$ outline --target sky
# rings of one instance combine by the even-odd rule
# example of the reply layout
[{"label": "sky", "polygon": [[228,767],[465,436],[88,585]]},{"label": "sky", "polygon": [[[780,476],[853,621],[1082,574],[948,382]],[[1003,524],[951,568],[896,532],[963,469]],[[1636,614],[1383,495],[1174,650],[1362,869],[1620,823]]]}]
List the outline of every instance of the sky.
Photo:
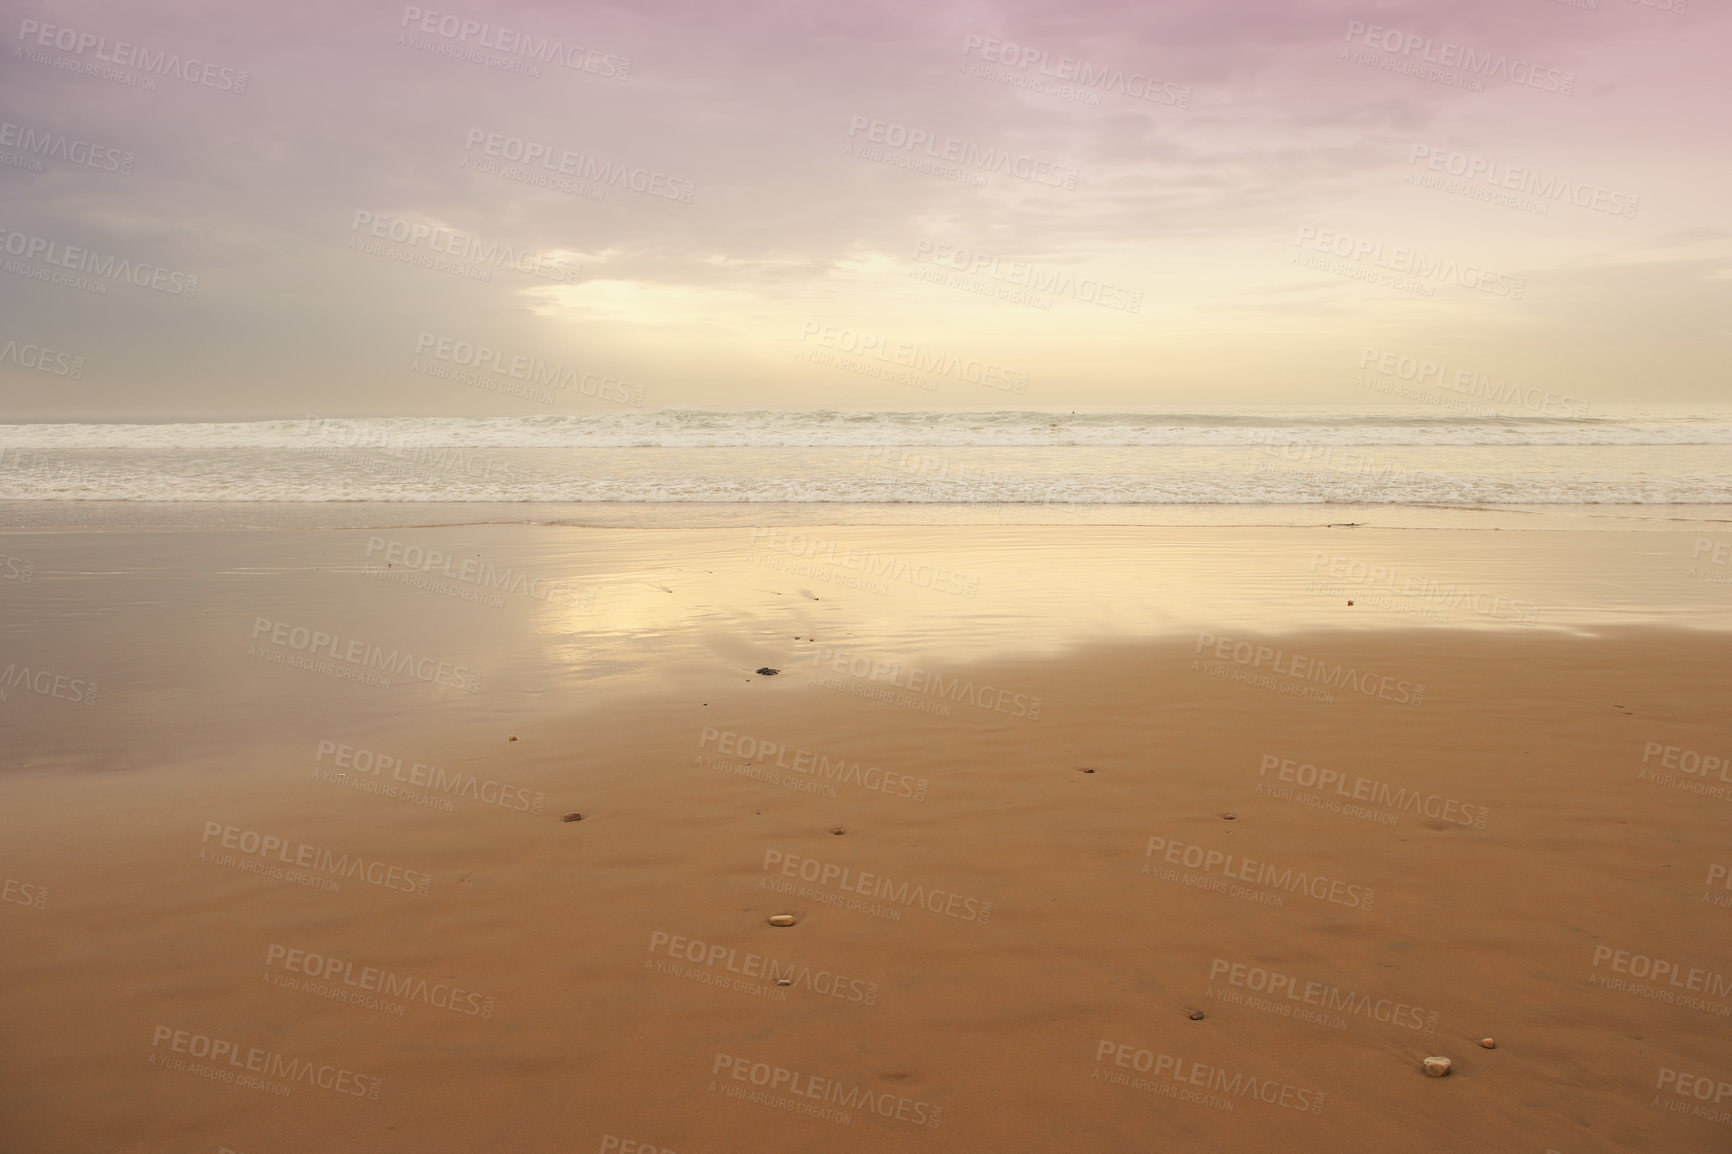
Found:
[{"label": "sky", "polygon": [[1589,405],[1726,402],[1732,339],[1732,150],[1726,146],[1732,18],[1704,0],[1469,0],[1463,3],[678,3],[120,3],[0,5],[0,420],[224,420],[311,416],[516,415],[663,409],[1185,411],[1232,405],[1383,405],[1487,379]]}]

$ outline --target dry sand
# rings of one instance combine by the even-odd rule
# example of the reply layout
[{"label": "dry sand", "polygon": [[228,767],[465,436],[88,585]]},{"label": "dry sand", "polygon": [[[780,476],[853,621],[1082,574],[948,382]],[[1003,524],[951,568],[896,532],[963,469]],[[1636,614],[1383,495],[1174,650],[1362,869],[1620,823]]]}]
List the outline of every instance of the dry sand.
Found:
[{"label": "dry sand", "polygon": [[[595,694],[527,693],[542,663],[571,657],[535,620],[387,589],[433,653],[484,656],[493,697],[412,684],[383,691],[244,655],[250,568],[234,538],[205,542],[168,591],[140,586],[140,616],[83,634],[77,585],[50,586],[74,644],[64,669],[123,668],[94,707],[12,691],[1,779],[0,1128],[6,1151],[554,1151],[653,1148],[686,1154],[759,1151],[1719,1151],[1732,1147],[1732,890],[1725,886],[1732,772],[1692,757],[1732,755],[1725,634],[1677,628],[1232,631],[1266,682],[1193,630],[1024,654],[967,663],[923,655],[888,673],[860,615],[843,639],[796,615],[704,620],[706,661],[668,660],[664,679],[590,677]],[[726,639],[775,629],[778,677],[757,676]],[[284,600],[321,578],[280,566],[254,615],[296,617]],[[1300,696],[1318,669],[1371,689]],[[225,650],[186,632],[202,612],[224,617]],[[112,543],[31,539],[51,561]],[[402,759],[363,773],[336,745]],[[324,536],[298,546],[309,567],[330,561]],[[1422,1058],[1452,1057],[1448,1078],[1425,1078]]]}]

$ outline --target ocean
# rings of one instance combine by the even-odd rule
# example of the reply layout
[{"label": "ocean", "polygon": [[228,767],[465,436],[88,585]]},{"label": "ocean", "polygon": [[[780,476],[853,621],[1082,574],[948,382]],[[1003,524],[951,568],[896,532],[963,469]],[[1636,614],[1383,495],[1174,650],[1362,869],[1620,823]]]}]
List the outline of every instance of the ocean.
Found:
[{"label": "ocean", "polygon": [[123,424],[53,423],[0,425],[0,502],[376,502],[828,504],[1087,507],[1114,506],[1708,506],[1732,504],[1732,409],[1606,409],[1575,416],[1506,412],[1474,416],[1412,411],[1309,407],[1174,413],[661,411],[518,417],[311,418],[238,422]]}]

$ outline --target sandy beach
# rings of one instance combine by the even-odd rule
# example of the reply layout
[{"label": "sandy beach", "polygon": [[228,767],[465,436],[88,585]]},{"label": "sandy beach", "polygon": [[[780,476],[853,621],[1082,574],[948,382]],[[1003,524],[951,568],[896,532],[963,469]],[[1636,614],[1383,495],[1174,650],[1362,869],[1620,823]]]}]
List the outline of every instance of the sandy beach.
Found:
[{"label": "sandy beach", "polygon": [[[1600,555],[1597,580],[1687,583],[1696,533],[1554,535],[1467,534],[1449,544],[1460,605],[1409,577],[1361,586],[1352,608],[1304,570],[1321,553],[1439,575],[1436,534],[1344,538],[1342,530],[806,530],[812,538],[907,555],[906,588],[846,587],[847,548],[804,558],[836,570],[825,582],[762,563],[789,539],[683,531],[656,539],[653,569],[605,531],[505,526],[482,530],[9,534],[4,551],[38,561],[7,603],[8,660],[33,672],[7,690],[0,1013],[8,1024],[0,1105],[10,1148],[38,1150],[939,1150],[1720,1150],[1732,1132],[1732,1070],[1721,1046],[1732,1005],[1732,903],[1722,831],[1732,799],[1725,638],[1708,610],[1672,623],[1569,599],[1583,553]],[[492,591],[411,548],[496,563]],[[1432,1054],[1453,1060],[1445,1079],[1421,1072]],[[1352,585],[1353,560],[1318,565]]]}]

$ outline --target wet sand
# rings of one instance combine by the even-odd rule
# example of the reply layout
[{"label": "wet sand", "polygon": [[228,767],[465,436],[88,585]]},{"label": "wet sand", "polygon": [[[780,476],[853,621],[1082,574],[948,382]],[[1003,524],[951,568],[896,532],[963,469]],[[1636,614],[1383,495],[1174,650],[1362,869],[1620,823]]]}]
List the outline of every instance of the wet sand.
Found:
[{"label": "wet sand", "polygon": [[[663,545],[680,586],[600,548],[578,566],[524,527],[466,545],[539,574],[583,569],[575,598],[524,587],[499,607],[355,571],[362,533],[9,536],[5,548],[40,562],[4,617],[11,653],[62,678],[8,691],[0,782],[0,925],[0,1123],[10,1147],[33,1150],[572,1150],[773,1151],[834,1150],[1724,1150],[1732,1133],[1732,1062],[1724,1054],[1732,996],[1726,634],[1681,623],[1527,623],[1471,609],[1447,624],[1319,593],[1315,619],[1177,607],[1173,567],[1147,566],[1145,611],[1116,640],[1098,635],[1129,594],[1088,578],[1091,553],[1026,531],[1017,550],[965,535],[911,551],[981,584],[974,598],[922,586],[893,595],[772,571],[751,557]],[[1196,571],[1224,586],[1266,580],[1273,560],[1339,551],[1314,531],[1278,530],[1238,570],[1201,545]],[[355,639],[417,650],[388,689],[337,655]],[[1010,570],[1079,640],[1055,646],[1029,606],[998,599]],[[324,668],[290,668],[301,628],[329,630]],[[1558,605],[1514,578],[1480,584],[1509,604]],[[1393,537],[1381,556],[1431,573],[1427,546]],[[1649,564],[1632,551],[1596,576],[1626,584]],[[1480,534],[1470,544],[1506,567],[1511,547]],[[686,606],[677,627],[654,616],[659,597]],[[1446,1079],[1420,1072],[1432,1054],[1454,1059]],[[1651,548],[1687,564],[1688,537]]]}]

